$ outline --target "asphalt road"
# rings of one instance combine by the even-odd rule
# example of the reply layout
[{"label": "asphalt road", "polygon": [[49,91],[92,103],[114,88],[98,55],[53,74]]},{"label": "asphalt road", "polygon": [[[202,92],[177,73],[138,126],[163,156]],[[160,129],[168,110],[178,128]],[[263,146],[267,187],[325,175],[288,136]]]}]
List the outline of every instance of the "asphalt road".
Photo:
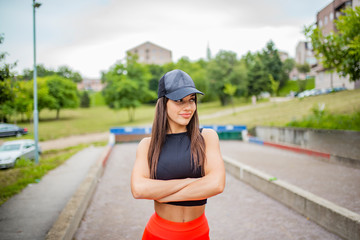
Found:
[{"label": "asphalt road", "polygon": [[[226,188],[222,194],[209,199],[206,209],[206,213],[209,222],[211,239],[316,239],[341,239],[297,213],[249,186],[227,174]],[[108,161],[105,171],[92,200],[75,235],[75,239],[79,240],[84,239],[141,239],[142,233],[147,221],[153,212],[153,203],[149,200],[133,200],[130,190],[130,175],[134,160],[137,143],[117,144],[113,150]],[[273,155],[275,159],[282,159],[289,162],[295,155],[284,154],[284,150],[276,150],[269,148],[240,142],[222,141],[221,146],[223,155],[229,155],[240,160],[247,159],[249,162],[255,153],[269,160],[268,156]],[[319,163],[314,158],[310,162]]]}]

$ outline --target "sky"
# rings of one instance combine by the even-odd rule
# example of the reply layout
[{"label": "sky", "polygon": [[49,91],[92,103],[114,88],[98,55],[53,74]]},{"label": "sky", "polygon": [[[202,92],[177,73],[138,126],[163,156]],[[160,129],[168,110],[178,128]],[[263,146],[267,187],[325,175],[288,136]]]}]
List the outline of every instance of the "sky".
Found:
[{"label": "sky", "polygon": [[[304,41],[303,27],[315,23],[317,12],[329,4],[331,0],[186,0],[179,1],[167,0],[127,0],[36,0],[42,4],[40,8],[36,8],[36,64],[44,64],[46,68],[56,69],[60,66],[65,65],[78,72],[85,78],[100,78],[102,71],[106,71],[119,60],[124,59],[126,51],[145,42],[149,41],[172,51],[173,62],[184,56],[193,61],[206,57],[208,45],[213,56],[221,50],[234,51],[239,58],[249,51],[254,52],[262,50],[271,39],[274,43],[277,49],[288,53],[290,57],[295,57],[295,48],[299,41]],[[14,71],[21,75],[24,69],[32,69],[34,61],[33,42],[33,19],[32,0],[0,0],[0,34],[4,34],[4,41],[0,46],[0,52],[7,52],[5,63],[18,63]]]}]

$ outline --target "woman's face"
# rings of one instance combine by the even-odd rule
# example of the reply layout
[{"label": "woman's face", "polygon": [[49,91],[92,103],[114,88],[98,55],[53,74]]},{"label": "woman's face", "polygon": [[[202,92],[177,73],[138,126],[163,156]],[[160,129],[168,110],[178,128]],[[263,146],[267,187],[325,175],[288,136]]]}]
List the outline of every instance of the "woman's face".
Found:
[{"label": "woman's face", "polygon": [[171,129],[171,133],[182,132],[186,131],[186,127],[190,121],[193,116],[193,115],[196,110],[195,94],[192,94],[187,96],[182,99],[175,101],[174,101],[170,99],[167,101],[167,111],[168,121]]}]

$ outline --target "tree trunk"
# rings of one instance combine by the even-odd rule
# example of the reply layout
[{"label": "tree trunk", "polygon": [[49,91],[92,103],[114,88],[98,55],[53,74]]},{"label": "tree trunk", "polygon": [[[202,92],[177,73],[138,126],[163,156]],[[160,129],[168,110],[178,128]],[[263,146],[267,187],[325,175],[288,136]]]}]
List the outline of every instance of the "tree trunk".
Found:
[{"label": "tree trunk", "polygon": [[55,110],[57,111],[56,116],[56,120],[59,120],[60,109]]},{"label": "tree trunk", "polygon": [[128,109],[129,121],[132,122],[134,121],[135,115],[135,108],[131,107],[129,108]]}]

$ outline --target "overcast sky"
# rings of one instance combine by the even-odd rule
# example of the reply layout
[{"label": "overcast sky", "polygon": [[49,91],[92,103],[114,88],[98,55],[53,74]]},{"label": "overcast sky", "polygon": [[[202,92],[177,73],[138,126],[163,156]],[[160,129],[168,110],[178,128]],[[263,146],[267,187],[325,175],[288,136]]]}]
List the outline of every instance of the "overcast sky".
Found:
[{"label": "overcast sky", "polygon": [[[99,78],[101,70],[107,70],[118,60],[124,58],[126,50],[134,47],[144,42],[149,41],[168,49],[172,51],[173,61],[177,61],[181,56],[186,56],[193,60],[205,58],[208,43],[213,56],[221,49],[237,52],[238,58],[249,51],[253,52],[261,50],[269,40],[273,40],[277,49],[287,52],[291,57],[295,57],[295,48],[298,42],[305,39],[302,32],[304,26],[315,22],[317,12],[330,3],[330,0],[186,0],[179,1],[165,0],[127,0],[36,0],[43,5],[36,11],[37,63],[42,63],[48,68],[56,69],[62,65],[66,65],[81,73],[83,77]],[[33,68],[33,43],[32,0],[0,0],[0,31],[5,37],[4,43],[0,45],[0,52],[5,52],[9,54],[6,59],[7,64],[18,61],[17,72],[22,74],[23,68]]]}]

